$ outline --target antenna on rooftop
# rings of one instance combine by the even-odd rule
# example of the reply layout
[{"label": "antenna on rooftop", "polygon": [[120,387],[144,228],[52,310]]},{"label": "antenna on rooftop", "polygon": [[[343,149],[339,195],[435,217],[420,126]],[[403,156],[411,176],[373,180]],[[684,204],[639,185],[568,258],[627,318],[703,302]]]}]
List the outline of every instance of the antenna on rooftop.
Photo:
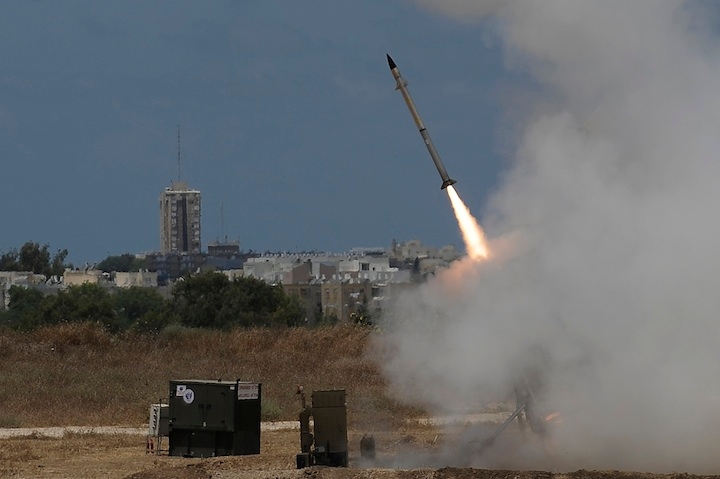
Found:
[{"label": "antenna on rooftop", "polygon": [[227,237],[225,236],[224,227],[224,202],[221,202],[220,214],[221,216],[221,235],[224,239],[224,242],[227,243]]},{"label": "antenna on rooftop", "polygon": [[181,152],[180,131],[180,126],[178,123],[177,128],[177,152],[178,174],[178,180],[179,182],[182,178],[181,171]]}]

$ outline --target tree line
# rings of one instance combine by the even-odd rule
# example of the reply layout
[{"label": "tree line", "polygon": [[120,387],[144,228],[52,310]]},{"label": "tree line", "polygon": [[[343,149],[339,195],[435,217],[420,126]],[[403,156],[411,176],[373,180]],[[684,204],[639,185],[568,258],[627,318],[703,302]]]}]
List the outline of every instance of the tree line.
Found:
[{"label": "tree line", "polygon": [[61,276],[67,267],[72,267],[72,265],[64,263],[68,253],[67,249],[58,250],[54,255],[51,255],[48,244],[43,245],[30,241],[24,244],[19,250],[14,248],[4,253],[0,254],[0,271],[27,271],[37,274],[43,274],[48,278],[52,276]]},{"label": "tree line", "polygon": [[[41,245],[37,242],[29,241],[19,248],[12,248],[6,252],[0,252],[0,271],[22,271],[45,275],[47,279],[53,276],[62,276],[65,269],[73,269],[73,265],[65,261],[69,253],[67,249],[58,250],[51,255],[48,244]],[[119,271],[124,272],[137,272],[145,267],[145,262],[129,253],[118,255],[110,255],[93,267],[105,272]]]},{"label": "tree line", "polygon": [[281,286],[273,286],[255,278],[238,278],[231,280],[224,274],[216,272],[207,272],[184,277],[173,285],[170,297],[166,299],[154,288],[133,287],[111,291],[99,285],[87,283],[73,286],[47,294],[38,289],[12,286],[9,291],[9,305],[7,310],[0,312],[0,324],[19,330],[30,330],[43,326],[63,323],[96,322],[112,332],[130,331],[145,332],[159,331],[171,325],[199,328],[224,329],[257,326],[297,326],[305,324],[305,310],[299,297],[286,294]]}]

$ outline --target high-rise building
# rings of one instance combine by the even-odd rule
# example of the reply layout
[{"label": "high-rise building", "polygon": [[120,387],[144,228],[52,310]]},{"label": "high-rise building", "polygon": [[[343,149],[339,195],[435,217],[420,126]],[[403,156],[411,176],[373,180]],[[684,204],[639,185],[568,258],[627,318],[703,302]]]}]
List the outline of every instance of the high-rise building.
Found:
[{"label": "high-rise building", "polygon": [[201,216],[200,211],[201,202],[200,191],[190,189],[185,181],[173,181],[171,185],[164,190],[160,197],[160,217],[161,252],[166,253],[201,253],[200,220]]}]

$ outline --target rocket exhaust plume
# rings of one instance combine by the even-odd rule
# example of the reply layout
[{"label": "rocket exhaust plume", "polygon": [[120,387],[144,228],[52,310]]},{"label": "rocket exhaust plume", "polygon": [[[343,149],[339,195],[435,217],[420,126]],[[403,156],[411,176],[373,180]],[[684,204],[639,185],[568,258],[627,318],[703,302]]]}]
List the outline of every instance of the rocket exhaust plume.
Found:
[{"label": "rocket exhaust plume", "polygon": [[[399,399],[438,415],[483,408],[508,396],[513,380],[530,368],[542,374],[542,408],[560,412],[563,421],[551,430],[559,464],[552,464],[527,444],[513,444],[514,456],[479,456],[473,466],[495,465],[561,469],[616,469],[713,474],[720,469],[720,369],[717,352],[720,341],[720,254],[717,247],[720,162],[715,161],[720,144],[720,38],[716,29],[720,11],[715,3],[692,0],[519,1],[414,0],[427,8],[458,18],[464,27],[475,14],[479,28],[497,36],[511,74],[501,79],[497,97],[509,114],[501,136],[508,155],[501,182],[487,199],[487,233],[492,239],[519,234],[523,250],[500,264],[473,268],[469,261],[456,262],[418,287],[395,298],[384,314],[382,366],[391,392]],[[503,258],[503,253],[493,240],[492,257]],[[466,443],[484,439],[481,431]]]},{"label": "rocket exhaust plume", "polygon": [[450,185],[446,188],[449,197],[463,237],[468,255],[471,259],[476,260],[487,259],[489,254],[488,248],[484,232],[476,220],[470,212],[468,207],[464,204],[452,185]]}]

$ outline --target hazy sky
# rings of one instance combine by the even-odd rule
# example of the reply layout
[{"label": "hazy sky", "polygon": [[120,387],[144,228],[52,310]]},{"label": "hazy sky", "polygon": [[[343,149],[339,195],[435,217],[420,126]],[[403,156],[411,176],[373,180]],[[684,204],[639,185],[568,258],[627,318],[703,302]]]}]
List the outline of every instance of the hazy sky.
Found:
[{"label": "hazy sky", "polygon": [[500,47],[479,23],[466,24],[432,12],[409,0],[208,1],[17,1],[0,3],[0,199],[3,209],[0,250],[5,251],[31,240],[70,250],[70,261],[98,261],[107,255],[156,250],[159,246],[159,193],[178,176],[176,126],[181,125],[181,176],[202,193],[202,246],[225,235],[246,250],[345,250],[358,246],[388,246],[393,238],[402,241],[416,238],[435,246],[450,244],[463,247],[445,192],[392,78],[384,54],[389,51],[410,83],[410,90],[451,176],[458,180],[457,190],[473,212],[479,214],[493,189],[503,164],[501,151],[512,136],[504,131],[500,105],[510,81],[520,81],[504,73]]}]

